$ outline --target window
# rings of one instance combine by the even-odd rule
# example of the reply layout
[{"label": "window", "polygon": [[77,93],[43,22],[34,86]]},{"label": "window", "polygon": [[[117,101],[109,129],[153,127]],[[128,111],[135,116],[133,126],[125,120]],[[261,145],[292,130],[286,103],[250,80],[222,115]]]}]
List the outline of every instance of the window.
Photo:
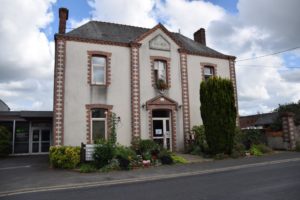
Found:
[{"label": "window", "polygon": [[92,84],[103,85],[106,83],[106,57],[100,56],[93,56],[92,59]]},{"label": "window", "polygon": [[154,63],[154,69],[155,81],[158,82],[160,80],[165,82],[166,83],[167,83],[166,66],[167,65],[165,61],[157,60],[155,60]]},{"label": "window", "polygon": [[204,69],[204,78],[205,80],[209,79],[209,78],[214,76],[214,68],[210,66],[205,66]]},{"label": "window", "polygon": [[106,128],[107,130],[106,123],[106,118],[107,110],[103,109],[92,109],[91,112],[91,117],[92,115],[91,122],[91,128],[92,134],[91,132],[92,138],[92,140],[95,141],[99,139],[106,139]]}]

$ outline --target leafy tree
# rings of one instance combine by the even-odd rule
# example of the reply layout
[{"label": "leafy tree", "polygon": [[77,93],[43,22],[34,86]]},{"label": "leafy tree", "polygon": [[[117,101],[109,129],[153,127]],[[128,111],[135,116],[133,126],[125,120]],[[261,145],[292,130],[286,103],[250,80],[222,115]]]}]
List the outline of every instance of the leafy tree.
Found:
[{"label": "leafy tree", "polygon": [[6,127],[2,126],[0,126],[0,157],[4,157],[8,155],[10,151],[10,134]]},{"label": "leafy tree", "polygon": [[300,125],[300,100],[296,103],[289,103],[281,105],[279,104],[278,108],[275,109],[274,112],[278,112],[279,114],[277,118],[273,124],[271,125],[271,129],[274,130],[281,130],[282,128],[282,123],[281,114],[282,114],[286,112],[290,112],[295,114],[294,118],[294,122],[296,126]]},{"label": "leafy tree", "polygon": [[205,130],[206,139],[211,153],[214,154],[223,153],[230,154],[232,150],[234,142],[234,136],[236,125],[236,117],[237,113],[235,105],[234,90],[231,80],[214,77],[202,82],[200,88],[201,115],[203,122]]}]

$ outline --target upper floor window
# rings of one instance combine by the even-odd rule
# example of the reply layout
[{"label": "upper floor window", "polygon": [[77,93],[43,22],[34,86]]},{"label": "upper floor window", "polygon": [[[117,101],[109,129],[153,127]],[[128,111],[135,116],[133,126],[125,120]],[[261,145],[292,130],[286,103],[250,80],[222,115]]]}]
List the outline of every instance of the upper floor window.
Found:
[{"label": "upper floor window", "polygon": [[209,78],[214,76],[215,72],[214,71],[214,67],[210,66],[204,66],[204,78],[205,80],[209,79]]},{"label": "upper floor window", "polygon": [[156,82],[160,81],[164,81],[166,84],[167,82],[166,65],[167,67],[166,61],[156,60],[154,62],[154,73]]},{"label": "upper floor window", "polygon": [[106,83],[106,57],[102,56],[92,56],[92,84],[103,85]]},{"label": "upper floor window", "polygon": [[92,109],[91,112],[91,117],[92,115],[91,122],[91,133],[92,139],[95,143],[96,140],[102,139],[106,139],[107,131],[106,119],[107,111],[106,109],[100,109],[96,108],[98,109]]}]

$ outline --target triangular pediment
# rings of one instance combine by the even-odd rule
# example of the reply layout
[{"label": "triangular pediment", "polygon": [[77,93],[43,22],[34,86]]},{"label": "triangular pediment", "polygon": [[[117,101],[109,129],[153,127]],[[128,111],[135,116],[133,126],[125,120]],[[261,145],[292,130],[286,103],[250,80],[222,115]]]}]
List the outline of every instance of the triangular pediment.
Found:
[{"label": "triangular pediment", "polygon": [[153,38],[153,39],[149,41],[149,45],[150,49],[160,50],[169,51],[170,51],[170,43],[160,34],[159,34]]},{"label": "triangular pediment", "polygon": [[155,97],[147,101],[147,106],[150,105],[169,105],[176,106],[177,108],[178,103],[174,100],[165,96],[161,95],[156,97]]}]

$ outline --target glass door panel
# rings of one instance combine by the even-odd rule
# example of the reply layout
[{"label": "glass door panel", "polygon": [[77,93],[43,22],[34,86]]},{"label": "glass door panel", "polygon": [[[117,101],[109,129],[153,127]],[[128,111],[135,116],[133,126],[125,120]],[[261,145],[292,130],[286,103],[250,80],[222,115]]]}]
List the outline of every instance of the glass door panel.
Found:
[{"label": "glass door panel", "polygon": [[50,130],[48,129],[43,129],[45,130],[41,130],[41,152],[49,152],[50,142]]},{"label": "glass door panel", "polygon": [[34,153],[38,153],[40,150],[39,151],[40,147],[40,130],[38,129],[36,129],[32,131],[32,152]]}]

